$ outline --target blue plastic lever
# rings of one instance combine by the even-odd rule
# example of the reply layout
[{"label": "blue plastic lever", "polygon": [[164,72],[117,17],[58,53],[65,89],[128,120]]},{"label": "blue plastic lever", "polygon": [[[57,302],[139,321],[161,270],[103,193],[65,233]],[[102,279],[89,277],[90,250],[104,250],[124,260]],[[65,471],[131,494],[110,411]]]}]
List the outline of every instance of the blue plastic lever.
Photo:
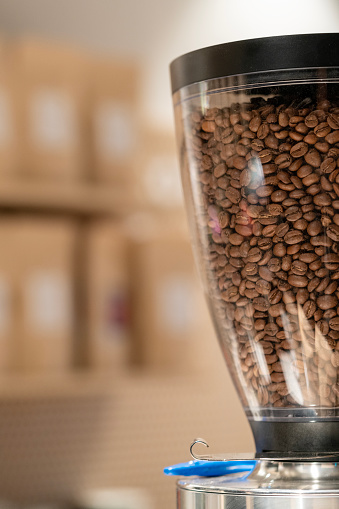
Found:
[{"label": "blue plastic lever", "polygon": [[194,476],[213,477],[236,473],[247,473],[252,471],[256,464],[256,460],[226,461],[217,461],[196,460],[182,463],[167,467],[163,470],[166,475]]}]

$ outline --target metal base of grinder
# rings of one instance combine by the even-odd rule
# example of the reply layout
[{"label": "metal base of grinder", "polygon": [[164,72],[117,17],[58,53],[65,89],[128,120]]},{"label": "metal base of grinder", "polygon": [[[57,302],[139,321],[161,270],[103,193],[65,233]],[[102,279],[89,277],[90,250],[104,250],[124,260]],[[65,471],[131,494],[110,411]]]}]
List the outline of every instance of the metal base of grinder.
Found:
[{"label": "metal base of grinder", "polygon": [[241,478],[238,474],[221,477],[203,477],[179,480],[177,484],[177,507],[181,509],[316,509],[339,509],[339,464],[328,462],[297,462],[263,461],[259,460],[256,469],[246,478]]}]

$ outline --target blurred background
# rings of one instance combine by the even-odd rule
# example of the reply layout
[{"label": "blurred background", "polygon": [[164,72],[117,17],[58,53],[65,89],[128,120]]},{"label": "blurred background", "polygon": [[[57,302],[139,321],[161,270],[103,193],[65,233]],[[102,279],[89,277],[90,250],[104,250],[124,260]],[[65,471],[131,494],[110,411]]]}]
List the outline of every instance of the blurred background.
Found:
[{"label": "blurred background", "polygon": [[0,507],[104,509],[169,509],[175,507],[175,480],[163,477],[163,466],[189,460],[189,443],[201,435],[211,444],[211,452],[246,452],[254,449],[249,429],[220,354],[193,263],[184,208],[176,152],[168,65],[173,58],[207,45],[254,37],[313,32],[338,32],[339,9],[337,0],[287,0],[279,4],[267,0],[234,2],[227,0],[141,0],[0,0],[0,412]]}]

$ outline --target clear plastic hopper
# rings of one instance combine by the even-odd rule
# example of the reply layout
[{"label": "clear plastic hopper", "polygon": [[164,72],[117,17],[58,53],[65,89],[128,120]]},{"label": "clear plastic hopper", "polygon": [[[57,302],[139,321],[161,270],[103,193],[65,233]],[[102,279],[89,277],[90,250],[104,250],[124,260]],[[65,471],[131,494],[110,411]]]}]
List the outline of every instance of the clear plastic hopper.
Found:
[{"label": "clear plastic hopper", "polygon": [[[339,68],[324,67],[244,73],[230,76],[222,75],[190,83],[175,90],[173,96],[182,177],[195,254],[208,304],[222,352],[254,432],[258,450],[286,451],[338,450],[339,390],[339,74]],[[171,73],[176,74],[180,65],[176,62]],[[195,53],[189,63],[192,69]]]}]

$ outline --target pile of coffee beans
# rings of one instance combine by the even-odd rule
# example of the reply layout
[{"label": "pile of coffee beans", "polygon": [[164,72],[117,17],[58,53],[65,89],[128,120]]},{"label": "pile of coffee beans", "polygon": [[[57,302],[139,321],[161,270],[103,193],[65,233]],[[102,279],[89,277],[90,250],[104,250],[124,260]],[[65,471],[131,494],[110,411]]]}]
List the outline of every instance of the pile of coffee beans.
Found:
[{"label": "pile of coffee beans", "polygon": [[196,196],[196,210],[203,261],[207,275],[211,305],[217,324],[220,341],[246,404],[252,407],[294,407],[298,406],[339,407],[339,156],[339,107],[327,100],[304,99],[297,104],[286,103],[282,97],[268,98],[257,97],[247,102],[233,104],[228,107],[191,111],[189,115],[189,132],[185,143]]}]

